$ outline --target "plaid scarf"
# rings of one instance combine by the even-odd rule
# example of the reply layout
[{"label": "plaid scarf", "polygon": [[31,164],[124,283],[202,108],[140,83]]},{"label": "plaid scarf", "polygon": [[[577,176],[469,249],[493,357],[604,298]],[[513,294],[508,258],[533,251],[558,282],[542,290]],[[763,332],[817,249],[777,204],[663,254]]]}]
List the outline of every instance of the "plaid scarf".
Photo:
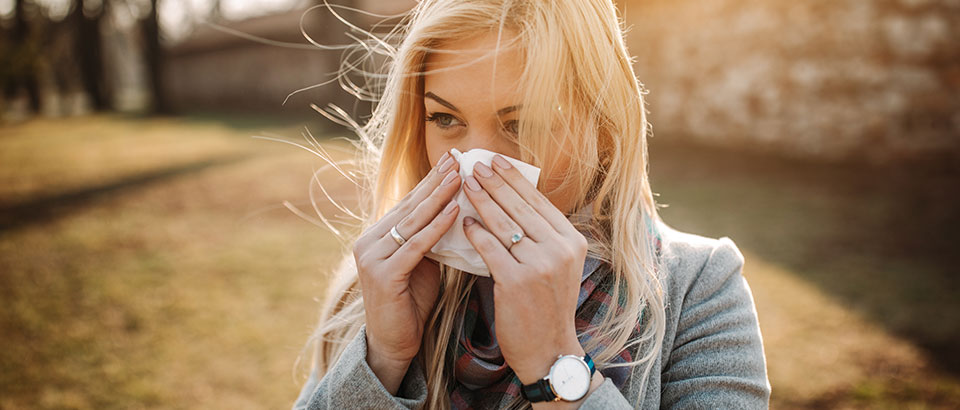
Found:
[{"label": "plaid scarf", "polygon": [[[452,409],[486,409],[501,408],[520,395],[522,384],[504,360],[495,336],[493,282],[490,277],[479,277],[475,282],[471,291],[464,314],[462,330],[457,345],[454,373],[455,379],[450,395]],[[599,325],[612,300],[614,277],[612,270],[603,262],[588,255],[585,261],[577,303],[575,323],[581,344],[585,345],[593,336],[586,330],[591,326]],[[623,387],[632,372],[629,367],[597,368],[605,377],[609,377],[618,388]],[[661,236],[647,217],[648,233],[653,240],[658,261],[661,253]],[[634,360],[631,352],[625,349],[614,359],[614,363],[622,363]],[[637,336],[642,328],[639,320],[632,337]],[[592,356],[604,349],[602,345],[589,352]]]}]

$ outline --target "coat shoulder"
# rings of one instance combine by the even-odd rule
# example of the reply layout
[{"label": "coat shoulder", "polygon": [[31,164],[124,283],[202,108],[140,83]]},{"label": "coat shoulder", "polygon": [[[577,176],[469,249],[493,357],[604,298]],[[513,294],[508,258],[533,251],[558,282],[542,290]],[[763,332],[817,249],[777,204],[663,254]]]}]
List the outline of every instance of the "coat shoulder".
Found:
[{"label": "coat shoulder", "polygon": [[743,254],[733,240],[726,236],[714,238],[678,230],[662,222],[658,222],[662,243],[661,268],[663,272],[661,279],[664,290],[668,292],[669,300],[686,296],[693,287],[708,290],[714,286],[719,286],[728,281],[735,275],[740,277],[745,260]]}]

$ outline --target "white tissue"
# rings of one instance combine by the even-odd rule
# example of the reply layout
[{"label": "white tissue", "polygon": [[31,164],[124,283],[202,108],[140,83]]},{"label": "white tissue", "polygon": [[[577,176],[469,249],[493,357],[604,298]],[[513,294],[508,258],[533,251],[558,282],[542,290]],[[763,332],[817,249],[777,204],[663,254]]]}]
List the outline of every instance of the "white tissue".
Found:
[{"label": "white tissue", "polygon": [[[462,183],[460,189],[454,197],[460,208],[457,220],[452,226],[431,249],[426,255],[428,258],[460,270],[481,276],[489,276],[489,270],[479,254],[475,250],[463,232],[463,218],[470,216],[479,221],[483,221],[464,192],[464,187]],[[473,149],[464,153],[452,148],[451,153],[460,164],[459,172],[462,180],[473,174],[474,165],[478,162],[490,166],[493,158],[497,153],[482,149]],[[532,184],[536,187],[539,177],[540,169],[534,166],[500,154],[504,158],[508,161]]]}]

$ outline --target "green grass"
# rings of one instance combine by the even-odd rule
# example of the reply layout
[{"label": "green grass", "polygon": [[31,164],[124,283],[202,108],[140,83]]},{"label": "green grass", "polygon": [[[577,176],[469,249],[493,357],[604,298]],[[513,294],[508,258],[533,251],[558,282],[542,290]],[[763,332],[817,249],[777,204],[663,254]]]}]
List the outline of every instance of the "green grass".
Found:
[{"label": "green grass", "polygon": [[[323,162],[291,146],[249,138],[263,129],[298,140],[299,129],[267,121],[218,117],[150,118],[96,116],[61,120],[41,120],[0,128],[0,301],[0,409],[185,408],[287,408],[303,382],[294,376],[294,364],[315,322],[328,271],[341,251],[337,238],[295,216],[280,205],[287,199],[310,213],[307,192],[311,174]],[[682,230],[714,237],[730,236],[746,255],[745,272],[757,302],[776,408],[960,408],[960,391],[954,346],[960,338],[956,272],[946,263],[957,240],[956,200],[944,173],[908,174],[846,166],[826,166],[655,142],[651,152],[653,185],[668,223]],[[332,174],[323,174],[326,186],[346,196],[350,189]],[[343,142],[326,140],[328,148],[347,148]]]}]

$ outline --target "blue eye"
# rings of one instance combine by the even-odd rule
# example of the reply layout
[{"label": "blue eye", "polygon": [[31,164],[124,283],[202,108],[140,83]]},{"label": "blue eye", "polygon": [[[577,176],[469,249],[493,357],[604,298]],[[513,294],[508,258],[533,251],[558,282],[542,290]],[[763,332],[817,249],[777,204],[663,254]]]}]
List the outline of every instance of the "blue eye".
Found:
[{"label": "blue eye", "polygon": [[431,122],[439,128],[443,129],[447,129],[452,128],[456,126],[463,125],[463,123],[455,117],[449,114],[445,113],[431,113],[426,119],[427,122]]}]

